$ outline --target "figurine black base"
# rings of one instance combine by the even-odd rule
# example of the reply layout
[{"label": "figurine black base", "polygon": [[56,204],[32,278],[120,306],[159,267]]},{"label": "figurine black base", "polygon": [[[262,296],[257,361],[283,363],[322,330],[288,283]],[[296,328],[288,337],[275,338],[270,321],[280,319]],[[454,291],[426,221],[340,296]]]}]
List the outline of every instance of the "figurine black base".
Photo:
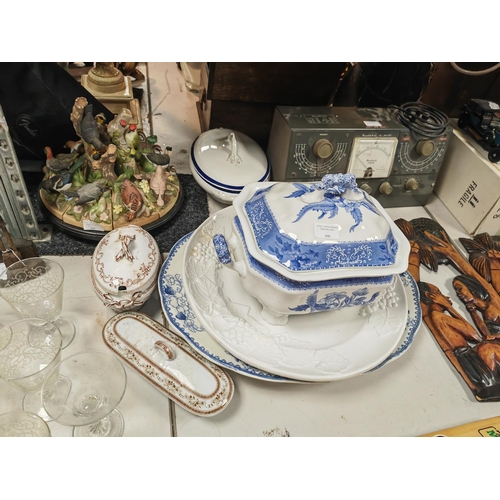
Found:
[{"label": "figurine black base", "polygon": [[[66,223],[48,211],[45,207],[38,194],[38,202],[45,219],[51,224],[55,226],[64,233],[79,238],[98,242],[108,233],[105,231],[100,231],[86,230],[70,224]],[[146,231],[151,232],[158,228],[159,228],[172,219],[178,212],[181,207],[184,200],[184,192],[181,184],[180,187],[179,194],[175,203],[169,212],[160,218],[151,223],[141,226]]]}]

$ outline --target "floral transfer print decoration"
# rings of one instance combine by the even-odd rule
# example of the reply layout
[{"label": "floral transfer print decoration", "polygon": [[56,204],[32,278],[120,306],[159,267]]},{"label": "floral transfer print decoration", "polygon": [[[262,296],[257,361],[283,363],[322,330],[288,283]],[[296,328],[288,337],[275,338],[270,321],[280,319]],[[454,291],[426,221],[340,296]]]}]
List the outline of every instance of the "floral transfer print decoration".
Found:
[{"label": "floral transfer print decoration", "polygon": [[369,298],[369,292],[367,288],[361,288],[363,289],[356,290],[350,295],[345,292],[334,292],[326,294],[322,299],[317,300],[318,290],[307,297],[306,303],[289,309],[293,311],[305,311],[309,309],[311,313],[333,309],[339,309],[345,307],[360,306],[372,303],[380,294],[380,292],[376,292]]},{"label": "floral transfer print decoration", "polygon": [[[299,241],[280,227],[267,198],[269,192],[275,185],[258,190],[245,204],[244,209],[259,250],[291,271],[308,271],[337,268],[364,267],[383,267],[395,265],[398,244],[390,228],[384,237],[380,239],[341,242],[336,243]],[[283,198],[299,199],[305,204],[298,211],[292,223],[298,222],[308,213],[317,212],[317,220],[336,218],[342,208],[352,217],[354,223],[348,228],[351,234],[364,220],[364,215],[369,212],[382,217],[365,193],[357,188],[355,178],[352,174],[332,174],[324,176],[321,182],[309,184],[293,183],[295,190]],[[356,194],[356,199],[352,200],[342,196],[346,190],[350,190]]]},{"label": "floral transfer print decoration", "polygon": [[[285,198],[299,198],[310,193],[320,190],[324,191],[324,199],[319,201],[310,203],[300,210],[294,222],[298,222],[305,214],[311,211],[316,211],[321,213],[318,219],[323,219],[327,214],[329,218],[333,218],[338,214],[339,208],[346,210],[352,217],[355,223],[349,230],[351,233],[363,220],[361,206],[378,215],[379,214],[373,205],[357,187],[354,175],[350,174],[331,174],[323,176],[322,181],[309,185],[298,183],[294,183],[296,190]],[[357,193],[363,194],[363,199],[355,201],[346,199],[342,195],[346,189],[350,189]]]}]

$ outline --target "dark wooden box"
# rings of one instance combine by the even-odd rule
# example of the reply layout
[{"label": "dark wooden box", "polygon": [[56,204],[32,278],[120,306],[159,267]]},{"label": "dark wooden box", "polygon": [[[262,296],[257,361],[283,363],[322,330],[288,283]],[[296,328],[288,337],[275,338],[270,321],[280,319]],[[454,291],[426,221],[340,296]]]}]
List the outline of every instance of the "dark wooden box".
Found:
[{"label": "dark wooden box", "polygon": [[324,63],[295,63],[270,63],[265,63],[209,63],[208,75],[203,75],[206,91],[201,97],[198,107],[202,131],[220,127],[237,130],[251,137],[266,151],[274,110],[277,105],[318,106],[328,105],[339,83],[341,76],[348,66],[345,62]]}]

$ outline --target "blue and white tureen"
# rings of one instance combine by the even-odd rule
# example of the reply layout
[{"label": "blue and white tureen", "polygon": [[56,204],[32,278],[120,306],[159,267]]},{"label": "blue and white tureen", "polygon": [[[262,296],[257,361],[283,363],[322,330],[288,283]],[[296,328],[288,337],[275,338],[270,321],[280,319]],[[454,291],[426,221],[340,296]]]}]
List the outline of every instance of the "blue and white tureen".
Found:
[{"label": "blue and white tureen", "polygon": [[214,236],[213,241],[220,262],[238,272],[244,289],[262,303],[262,317],[271,324],[286,324],[289,315],[312,313],[347,307],[360,307],[363,314],[380,307],[391,307],[395,300],[394,289],[397,276],[407,269],[410,247],[407,239],[376,200],[357,187],[354,175],[350,174],[325,175],[320,182],[309,183],[258,182],[247,185],[233,202],[236,213],[233,223],[233,232],[228,239],[219,234]]}]

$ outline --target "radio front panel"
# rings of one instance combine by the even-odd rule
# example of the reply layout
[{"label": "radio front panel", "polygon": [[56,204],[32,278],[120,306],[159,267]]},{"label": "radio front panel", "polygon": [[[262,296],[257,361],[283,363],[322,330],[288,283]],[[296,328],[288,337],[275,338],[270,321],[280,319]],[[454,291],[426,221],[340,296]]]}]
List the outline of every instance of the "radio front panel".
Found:
[{"label": "radio front panel", "polygon": [[397,115],[392,109],[375,108],[321,107],[299,107],[279,106],[275,110],[267,154],[272,168],[272,181],[312,182],[321,179],[325,174],[352,173],[356,176],[358,185],[380,201],[385,207],[423,205],[432,193],[448,144],[452,131],[451,127],[446,127],[444,133],[438,137],[425,137],[399,122]]}]

